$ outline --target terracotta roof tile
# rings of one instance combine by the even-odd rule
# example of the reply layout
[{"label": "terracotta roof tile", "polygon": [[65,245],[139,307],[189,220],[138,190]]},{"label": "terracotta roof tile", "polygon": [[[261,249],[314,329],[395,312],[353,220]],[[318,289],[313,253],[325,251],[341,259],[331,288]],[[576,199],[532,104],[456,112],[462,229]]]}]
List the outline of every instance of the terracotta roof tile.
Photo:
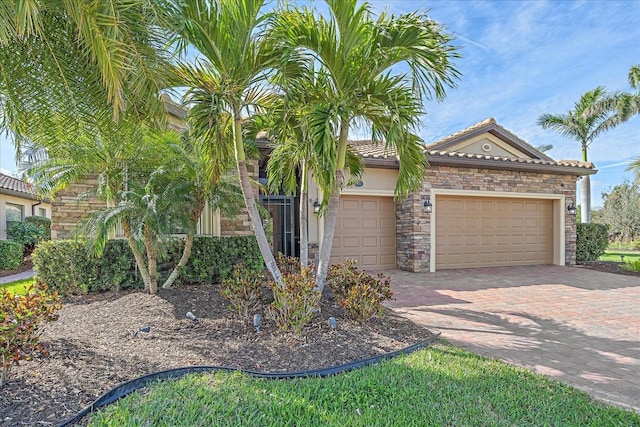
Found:
[{"label": "terracotta roof tile", "polygon": [[14,177],[0,173],[0,190],[4,189],[15,192],[27,194],[32,196],[36,194],[34,187],[32,185]]},{"label": "terracotta roof tile", "polygon": [[393,147],[386,147],[384,143],[375,143],[370,140],[356,140],[354,141],[349,141],[349,145],[354,149],[354,151],[364,158],[375,159],[397,159],[397,150]]},{"label": "terracotta roof tile", "polygon": [[484,120],[470,126],[464,129],[454,133],[439,140],[431,143],[427,144],[427,148],[429,146],[439,144],[437,145],[443,144],[451,140],[453,140],[490,124],[498,125],[494,118],[488,118]]},{"label": "terracotta roof tile", "polygon": [[594,164],[590,162],[586,162],[574,160],[549,161],[540,159],[518,158],[503,156],[495,156],[448,151],[430,150],[425,150],[428,156],[435,156],[456,158],[465,159],[475,159],[490,160],[515,163],[555,166],[572,167],[587,169],[594,169]]}]

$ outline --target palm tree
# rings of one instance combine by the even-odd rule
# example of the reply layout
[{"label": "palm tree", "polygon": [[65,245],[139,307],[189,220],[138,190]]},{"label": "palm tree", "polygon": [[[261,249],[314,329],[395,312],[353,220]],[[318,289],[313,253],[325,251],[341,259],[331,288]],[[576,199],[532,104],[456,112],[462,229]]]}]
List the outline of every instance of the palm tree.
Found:
[{"label": "palm tree", "polygon": [[[274,38],[280,42],[279,48],[284,59],[296,54],[309,56],[315,60],[316,79],[323,87],[323,95],[310,108],[309,119],[315,154],[321,162],[320,167],[329,173],[328,191],[323,198],[326,202],[325,225],[316,279],[318,288],[323,289],[328,267],[339,203],[340,189],[347,171],[347,149],[350,128],[355,124],[371,127],[373,140],[397,149],[400,159],[396,196],[401,197],[421,185],[427,164],[420,139],[414,135],[424,100],[432,97],[444,99],[446,86],[452,87],[459,74],[450,61],[458,56],[456,48],[450,44],[451,38],[437,23],[420,13],[405,14],[395,17],[383,13],[374,21],[368,2],[357,7],[357,0],[327,0],[329,16],[319,16],[307,8],[280,11],[274,21]],[[403,64],[407,72],[398,71]]]},{"label": "palm tree", "polygon": [[223,112],[228,112],[232,128],[232,145],[242,192],[256,238],[267,268],[276,282],[282,286],[282,277],[270,248],[259,214],[247,167],[247,159],[243,129],[246,115],[261,111],[269,105],[273,97],[266,80],[269,73],[278,63],[278,56],[270,49],[269,38],[264,28],[270,15],[261,13],[265,0],[195,0],[173,4],[168,13],[174,18],[173,31],[177,34],[176,41],[180,48],[196,48],[199,57],[191,64],[184,62],[177,66],[176,73],[179,77],[180,85],[188,88],[184,101],[190,105],[189,122],[194,135],[201,137],[207,134],[210,128],[219,125],[217,120],[224,120]]},{"label": "palm tree", "polygon": [[155,3],[144,0],[114,1],[107,0],[87,1],[50,0],[43,2],[17,0],[4,3],[0,10],[0,102],[2,108],[0,120],[19,132],[22,121],[21,113],[63,111],[79,116],[88,112],[81,107],[85,100],[112,106],[111,117],[117,119],[121,113],[131,111],[163,114],[162,104],[157,100],[160,89],[168,87],[166,68],[169,56],[162,48],[166,40],[160,25],[164,18],[162,11]]},{"label": "palm tree", "polygon": [[[591,143],[602,133],[618,124],[619,120],[615,112],[608,108],[598,108],[598,105],[610,99],[608,94],[604,87],[600,86],[586,93],[574,104],[574,108],[565,114],[544,114],[539,117],[537,122],[543,129],[552,129],[564,136],[577,141],[581,144],[583,162],[588,162],[587,152]],[[591,192],[589,175],[582,176],[581,200],[582,212],[581,219],[583,223],[589,223],[591,219]]]}]

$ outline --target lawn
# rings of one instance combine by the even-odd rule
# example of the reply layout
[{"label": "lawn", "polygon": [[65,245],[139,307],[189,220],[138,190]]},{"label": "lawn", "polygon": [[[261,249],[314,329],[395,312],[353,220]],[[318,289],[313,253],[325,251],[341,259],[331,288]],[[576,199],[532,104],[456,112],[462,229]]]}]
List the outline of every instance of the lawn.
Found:
[{"label": "lawn", "polygon": [[180,426],[203,425],[230,426],[371,426],[401,425],[406,426],[440,425],[527,426],[551,425],[561,426],[640,426],[640,418],[638,414],[594,401],[587,395],[571,387],[499,361],[484,358],[445,344],[439,345],[371,367],[327,378],[281,381],[255,379],[243,374],[223,374],[191,375],[180,380],[159,382],[147,388],[144,393],[134,393],[91,417],[89,426],[114,426],[129,425]]},{"label": "lawn", "polygon": [[24,294],[29,286],[35,284],[35,280],[32,278],[24,279],[3,284],[0,284],[0,289],[6,289],[11,295],[18,294]]},{"label": "lawn", "polygon": [[607,250],[604,255],[599,258],[600,261],[610,261],[621,262],[621,256],[624,256],[624,261],[628,261],[633,262],[640,260],[640,251],[635,251],[613,250]]}]

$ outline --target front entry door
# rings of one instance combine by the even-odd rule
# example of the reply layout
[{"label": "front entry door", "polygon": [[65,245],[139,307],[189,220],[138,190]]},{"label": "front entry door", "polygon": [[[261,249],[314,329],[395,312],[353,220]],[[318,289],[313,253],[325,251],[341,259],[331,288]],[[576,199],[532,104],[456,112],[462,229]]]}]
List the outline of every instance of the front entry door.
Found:
[{"label": "front entry door", "polygon": [[296,212],[296,200],[293,196],[273,195],[259,197],[263,207],[269,212],[272,223],[272,237],[270,240],[271,249],[274,254],[281,253],[288,256],[299,256],[299,247],[298,224]]}]

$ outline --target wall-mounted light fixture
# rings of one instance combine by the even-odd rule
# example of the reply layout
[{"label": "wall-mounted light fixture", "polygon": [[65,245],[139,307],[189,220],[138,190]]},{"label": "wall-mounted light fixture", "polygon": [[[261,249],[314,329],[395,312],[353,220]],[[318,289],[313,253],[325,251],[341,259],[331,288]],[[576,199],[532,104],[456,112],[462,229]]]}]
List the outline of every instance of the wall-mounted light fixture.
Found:
[{"label": "wall-mounted light fixture", "polygon": [[313,212],[316,214],[318,214],[320,210],[320,206],[321,206],[317,199],[316,199],[313,204]]},{"label": "wall-mounted light fixture", "polygon": [[567,207],[567,211],[569,215],[575,216],[577,212],[577,209],[575,205],[572,200],[571,200],[568,206]]},{"label": "wall-mounted light fixture", "polygon": [[429,214],[432,213],[433,209],[433,205],[430,200],[430,197],[428,196],[427,195],[423,205],[425,209],[425,212]]},{"label": "wall-mounted light fixture", "polygon": [[364,183],[362,180],[359,180],[356,184],[355,182],[355,187],[363,187]]}]

